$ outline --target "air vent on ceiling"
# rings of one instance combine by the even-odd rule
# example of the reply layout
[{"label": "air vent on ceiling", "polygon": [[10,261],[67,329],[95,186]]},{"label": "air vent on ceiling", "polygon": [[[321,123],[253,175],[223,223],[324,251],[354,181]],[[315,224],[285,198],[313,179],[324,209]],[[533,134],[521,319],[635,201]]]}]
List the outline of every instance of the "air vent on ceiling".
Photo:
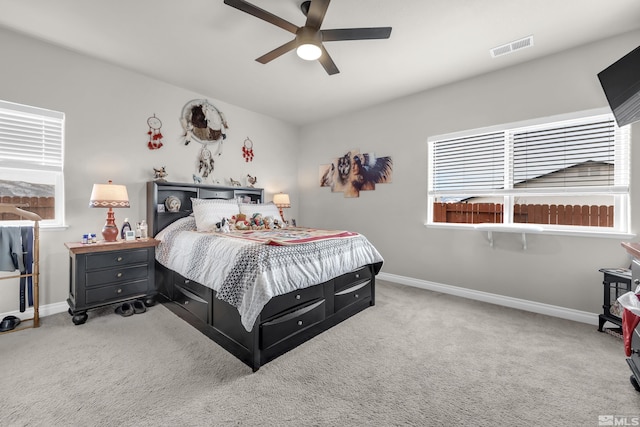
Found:
[{"label": "air vent on ceiling", "polygon": [[518,50],[533,46],[533,36],[529,36],[524,38],[490,49],[490,53],[492,57],[496,57],[512,53]]}]

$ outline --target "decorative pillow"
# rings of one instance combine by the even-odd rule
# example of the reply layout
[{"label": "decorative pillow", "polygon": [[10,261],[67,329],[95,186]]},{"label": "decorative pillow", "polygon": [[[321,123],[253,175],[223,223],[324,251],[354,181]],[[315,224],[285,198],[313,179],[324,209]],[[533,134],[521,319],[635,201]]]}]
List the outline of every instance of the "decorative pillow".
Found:
[{"label": "decorative pillow", "polygon": [[228,200],[224,199],[200,199],[192,198],[191,200],[196,223],[197,231],[216,231],[216,223],[220,222],[223,218],[230,218],[238,213],[239,211],[238,205],[235,199]]},{"label": "decorative pillow", "polygon": [[272,217],[282,223],[284,222],[280,215],[279,210],[276,205],[272,203],[260,204],[253,204],[239,203],[240,213],[246,214],[250,218],[257,213],[261,214],[263,218]]}]

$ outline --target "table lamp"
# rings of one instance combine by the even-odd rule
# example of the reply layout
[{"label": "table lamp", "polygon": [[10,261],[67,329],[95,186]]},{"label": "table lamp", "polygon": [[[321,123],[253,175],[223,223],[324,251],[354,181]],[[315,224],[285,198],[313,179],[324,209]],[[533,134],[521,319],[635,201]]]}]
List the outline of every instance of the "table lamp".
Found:
[{"label": "table lamp", "polygon": [[282,220],[286,222],[283,213],[283,208],[291,208],[289,195],[281,192],[282,193],[275,194],[273,200],[273,202],[279,209],[280,216],[282,217]]},{"label": "table lamp", "polygon": [[113,208],[129,208],[130,206],[126,186],[122,185],[114,185],[110,179],[107,184],[94,184],[91,195],[89,207],[94,208],[109,208],[105,225],[102,230],[102,234],[105,241],[110,242],[115,242],[119,233],[118,227],[116,226]]}]

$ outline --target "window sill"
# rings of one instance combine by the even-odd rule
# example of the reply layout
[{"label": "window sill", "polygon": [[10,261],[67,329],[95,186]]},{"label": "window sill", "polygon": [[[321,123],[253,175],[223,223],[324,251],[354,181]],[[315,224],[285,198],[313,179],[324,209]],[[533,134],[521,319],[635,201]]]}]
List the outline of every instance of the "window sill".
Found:
[{"label": "window sill", "polygon": [[567,230],[565,229],[561,230],[548,227],[541,225],[517,224],[495,224],[491,223],[477,224],[462,224],[440,223],[425,223],[425,228],[436,228],[466,230],[470,230],[487,232],[490,244],[493,248],[493,232],[514,233],[518,233],[522,234],[523,242],[523,249],[526,249],[526,234],[540,234],[565,236],[588,237],[623,239],[635,238],[636,233],[614,231],[612,230],[598,231],[591,229]]},{"label": "window sill", "polygon": [[41,224],[40,229],[42,231],[66,231],[69,227],[68,225],[64,225],[46,226],[42,226]]}]

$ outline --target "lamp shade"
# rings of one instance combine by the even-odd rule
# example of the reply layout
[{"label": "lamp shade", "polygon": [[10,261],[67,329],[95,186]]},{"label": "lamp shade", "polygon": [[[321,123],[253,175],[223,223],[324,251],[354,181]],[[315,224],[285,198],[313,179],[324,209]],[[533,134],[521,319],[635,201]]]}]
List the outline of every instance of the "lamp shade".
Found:
[{"label": "lamp shade", "polygon": [[288,194],[283,193],[279,193],[274,195],[273,202],[277,207],[282,208],[290,208],[290,199]]},{"label": "lamp shade", "polygon": [[94,184],[90,198],[89,207],[96,208],[129,208],[130,206],[126,186],[122,185],[113,185],[110,180],[108,184]]}]

